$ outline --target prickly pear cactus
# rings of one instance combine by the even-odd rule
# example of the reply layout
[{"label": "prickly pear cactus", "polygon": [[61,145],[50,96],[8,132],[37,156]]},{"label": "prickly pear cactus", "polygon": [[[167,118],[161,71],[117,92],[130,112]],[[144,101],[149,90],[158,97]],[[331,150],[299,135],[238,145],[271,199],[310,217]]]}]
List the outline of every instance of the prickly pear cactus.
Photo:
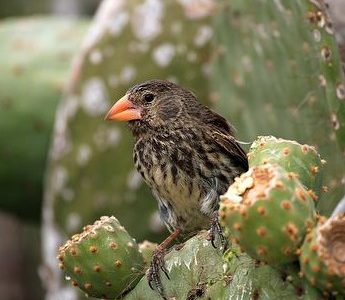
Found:
[{"label": "prickly pear cactus", "polygon": [[[108,123],[103,120],[104,115],[114,101],[120,98],[128,88],[136,83],[153,78],[158,78],[174,80],[191,89],[206,103],[208,99],[208,88],[207,81],[209,77],[210,43],[213,31],[209,24],[210,17],[215,8],[213,1],[203,1],[201,6],[192,1],[130,0],[105,0],[100,7],[72,70],[72,78],[65,98],[58,109],[47,174],[44,211],[43,238],[46,270],[50,274],[54,272],[55,267],[50,256],[66,236],[79,231],[83,224],[87,224],[102,215],[112,212],[138,240],[147,239],[158,241],[163,237],[165,228],[159,220],[156,202],[136,171],[132,159],[133,138],[123,124]],[[62,285],[56,283],[61,277],[56,271],[48,288],[50,296],[61,293]]]},{"label": "prickly pear cactus", "polygon": [[297,260],[296,252],[303,240],[308,228],[313,226],[315,210],[313,200],[294,174],[287,172],[277,165],[266,164],[261,166],[254,167],[240,177],[235,179],[235,183],[231,186],[225,195],[221,196],[220,209],[221,224],[229,231],[231,240],[239,244],[248,254],[257,259],[272,264],[281,264]]},{"label": "prickly pear cactus", "polygon": [[[170,279],[162,275],[162,283],[165,289],[167,299],[235,299],[274,299],[278,298],[289,299],[322,299],[319,291],[298,275],[299,269],[294,265],[285,265],[284,269],[274,268],[268,265],[259,263],[240,251],[237,246],[233,245],[224,254],[218,249],[214,248],[208,240],[208,233],[203,231],[182,244],[178,245],[165,256],[165,263]],[[126,290],[126,294],[118,297],[125,300],[142,299],[154,300],[161,299],[158,293],[149,287],[146,276],[143,277],[137,285],[133,284],[126,285],[125,282],[131,282],[126,274],[120,274],[120,268],[124,267],[119,261],[129,262],[132,267],[126,266],[130,276],[137,276],[133,280],[137,280],[143,275],[142,268],[142,258],[134,241],[128,235],[115,218],[104,217],[91,226],[87,226],[83,233],[73,236],[65,245],[61,247],[59,257],[60,265],[72,279],[72,285],[82,288],[90,295],[103,298],[116,297]],[[122,279],[125,289],[119,287],[119,283]],[[146,241],[143,248],[148,248]],[[121,292],[118,295],[115,289]],[[149,243],[150,249],[153,243]],[[101,290],[95,292],[96,288]],[[137,271],[132,270],[133,266]]]},{"label": "prickly pear cactus", "polygon": [[88,296],[108,299],[120,297],[134,287],[143,275],[144,260],[135,241],[118,221],[115,217],[102,217],[92,225],[86,226],[83,232],[75,235],[60,248],[58,258],[60,261],[60,267],[71,280],[72,286],[77,286],[81,289],[86,292]]},{"label": "prickly pear cactus", "polygon": [[345,296],[345,216],[343,213],[342,215],[338,215],[327,220],[323,219],[320,220],[318,226],[309,232],[301,248],[300,261],[302,274],[310,281],[312,285],[324,291],[334,294],[339,294]]},{"label": "prickly pear cactus", "polygon": [[[337,57],[337,46],[325,29],[310,24],[308,13],[314,11],[310,8],[308,0],[288,1],[277,1],[263,0],[255,3],[239,0],[221,0],[222,9],[214,18],[215,41],[214,70],[211,82],[215,108],[233,122],[238,129],[238,137],[244,141],[251,141],[258,135],[274,135],[289,139],[301,141],[310,145],[315,145],[322,158],[329,162],[325,165],[324,182],[329,191],[317,205],[325,213],[330,213],[338,200],[343,196],[345,189],[343,182],[345,171],[344,156],[345,150],[337,137],[342,130],[345,103],[342,92],[343,80],[341,76],[340,63]],[[330,37],[328,48],[332,54],[328,63],[322,58],[323,36]]]},{"label": "prickly pear cactus", "polygon": [[71,61],[75,50],[81,42],[81,37],[86,30],[87,22],[80,20],[69,20],[65,18],[37,17],[18,19],[11,19],[0,22],[0,87],[0,170],[1,194],[0,209],[8,211],[24,219],[37,222],[40,220],[43,189],[43,177],[54,120],[54,116],[58,102],[61,97],[63,88],[67,80]]},{"label": "prickly pear cactus", "polygon": [[314,147],[307,145],[302,145],[295,141],[282,139],[278,139],[272,136],[261,136],[256,139],[251,146],[248,154],[249,166],[257,166],[266,163],[272,163],[277,164],[287,171],[295,173],[302,184],[309,190],[311,190],[318,194],[320,193],[322,179],[321,174],[321,170],[323,167],[324,162]]},{"label": "prickly pear cactus", "polygon": [[[275,134],[317,145],[326,158],[332,157],[332,161],[327,167],[329,189],[336,194],[345,167],[334,136],[331,122],[325,116],[329,105],[323,101],[325,94],[319,73],[321,69],[315,58],[318,51],[311,34],[309,22],[305,19],[306,3],[301,1],[287,2],[262,0],[254,5],[238,0],[231,1],[231,7],[227,7],[227,1],[214,2],[206,0],[176,1],[140,0],[104,2],[88,40],[73,71],[71,87],[59,113],[61,122],[57,123],[49,170],[46,209],[46,236],[54,232],[59,239],[65,233],[72,232],[95,214],[108,210],[111,202],[115,213],[140,238],[151,236],[154,217],[153,210],[149,205],[147,189],[144,195],[139,181],[131,180],[135,172],[128,172],[133,163],[122,153],[131,151],[131,140],[115,125],[102,123],[100,119],[114,98],[118,98],[135,82],[157,77],[175,80],[201,94],[210,94],[210,99],[223,114],[228,111],[236,126],[251,139],[259,133]],[[274,264],[291,262],[297,259],[298,249],[307,231],[314,221],[314,193],[306,190],[299,181],[295,173],[285,171],[280,166],[267,164],[251,168],[251,174],[236,181],[229,196],[235,203],[224,201],[237,208],[227,210],[230,216],[227,225],[233,233],[233,238],[252,256]],[[293,265],[284,265],[284,271],[259,263],[233,246],[224,256],[207,241],[205,232],[194,237],[170,252],[165,258],[170,280],[161,275],[168,298],[185,299],[203,298],[208,299],[250,298],[259,299],[321,299],[320,293],[297,274],[299,270]],[[215,13],[215,29],[218,35],[214,53],[216,60],[212,81],[216,92],[209,93],[206,83],[208,71],[209,42],[213,30],[207,24],[210,13]],[[156,291],[151,290],[144,276],[133,290],[126,295],[125,299],[160,299]],[[138,224],[137,211],[142,213],[143,223]],[[60,295],[62,290],[60,285],[55,294]],[[130,65],[124,58],[129,56],[131,60]],[[128,174],[127,181],[120,174]]]}]

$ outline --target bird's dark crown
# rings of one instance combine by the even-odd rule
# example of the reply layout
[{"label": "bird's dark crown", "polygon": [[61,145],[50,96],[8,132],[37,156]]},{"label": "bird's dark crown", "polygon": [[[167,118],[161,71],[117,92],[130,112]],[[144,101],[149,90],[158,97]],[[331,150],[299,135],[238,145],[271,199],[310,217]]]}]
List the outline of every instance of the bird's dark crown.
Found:
[{"label": "bird's dark crown", "polygon": [[152,80],[146,81],[136,85],[131,88],[126,92],[129,93],[136,93],[151,90],[153,90],[157,92],[163,92],[178,88],[180,88],[178,85],[172,82],[166,80],[154,79]]}]

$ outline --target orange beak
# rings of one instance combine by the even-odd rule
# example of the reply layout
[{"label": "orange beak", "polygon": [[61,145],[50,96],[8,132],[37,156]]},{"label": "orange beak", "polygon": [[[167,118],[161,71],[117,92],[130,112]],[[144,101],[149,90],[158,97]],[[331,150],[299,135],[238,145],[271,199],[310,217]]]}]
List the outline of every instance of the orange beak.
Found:
[{"label": "orange beak", "polygon": [[128,94],[124,96],[113,105],[105,117],[105,121],[106,120],[127,121],[141,119],[141,111],[139,108],[135,107],[133,103],[129,100],[128,99]]}]

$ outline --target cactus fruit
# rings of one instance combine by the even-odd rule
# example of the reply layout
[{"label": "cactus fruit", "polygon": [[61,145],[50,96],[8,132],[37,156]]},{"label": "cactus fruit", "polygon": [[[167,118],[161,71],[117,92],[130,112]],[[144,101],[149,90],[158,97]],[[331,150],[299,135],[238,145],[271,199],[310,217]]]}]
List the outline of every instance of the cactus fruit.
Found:
[{"label": "cactus fruit", "polygon": [[295,141],[287,140],[279,138],[279,139],[272,136],[260,136],[253,143],[248,154],[248,157],[250,166],[255,166],[267,163],[277,164],[287,171],[295,173],[299,180],[308,190],[310,189],[317,194],[319,194],[321,187],[321,182],[322,180],[320,171],[324,162],[314,147],[307,145],[301,145]]},{"label": "cactus fruit", "polygon": [[301,248],[300,262],[302,273],[309,280],[311,284],[324,291],[345,296],[345,214],[338,215],[327,220],[320,218],[319,224],[310,232],[308,234]]},{"label": "cactus fruit", "polygon": [[143,274],[144,262],[143,258],[135,241],[120,224],[115,217],[102,217],[92,225],[85,227],[82,233],[74,235],[64,246],[60,247],[58,258],[60,261],[60,266],[72,280],[72,285],[77,286],[87,293],[87,295],[100,298],[116,298],[122,296],[137,284]]},{"label": "cactus fruit", "polygon": [[236,241],[246,252],[254,258],[264,261],[271,264],[281,264],[297,260],[296,251],[302,242],[308,227],[313,225],[315,212],[313,199],[293,173],[288,173],[278,165],[268,164],[254,167],[236,179],[225,195],[221,196],[220,211],[221,223],[233,235],[232,240]]}]

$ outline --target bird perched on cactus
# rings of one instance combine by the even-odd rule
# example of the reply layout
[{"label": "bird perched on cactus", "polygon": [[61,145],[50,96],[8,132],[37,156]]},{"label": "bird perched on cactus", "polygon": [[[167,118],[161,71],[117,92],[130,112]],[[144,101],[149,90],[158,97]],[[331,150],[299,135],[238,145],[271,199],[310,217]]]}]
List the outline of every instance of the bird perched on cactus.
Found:
[{"label": "bird perched on cactus", "polygon": [[127,121],[135,139],[135,143],[133,156],[135,165],[138,171],[149,186],[158,202],[159,214],[171,233],[165,241],[158,246],[147,274],[149,283],[152,288],[152,282],[164,299],[164,291],[160,281],[160,268],[168,276],[163,260],[166,247],[181,233],[189,233],[210,228],[210,238],[212,245],[216,234],[220,229],[217,212],[218,208],[219,195],[225,193],[229,185],[233,182],[234,178],[247,170],[248,166],[246,154],[234,138],[232,126],[222,117],[197,101],[196,97],[189,91],[171,82],[162,80],[152,80],[134,86],[119,100],[115,103],[106,116],[107,120]]}]

